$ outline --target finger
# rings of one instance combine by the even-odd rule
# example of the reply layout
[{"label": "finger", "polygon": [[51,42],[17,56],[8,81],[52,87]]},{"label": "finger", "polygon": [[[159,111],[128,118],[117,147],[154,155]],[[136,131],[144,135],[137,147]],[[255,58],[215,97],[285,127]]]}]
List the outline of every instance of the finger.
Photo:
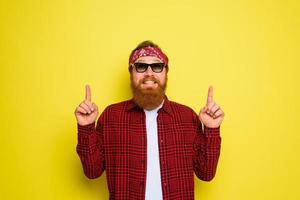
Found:
[{"label": "finger", "polygon": [[82,113],[88,114],[88,110],[86,109],[81,105],[79,107],[85,111]]},{"label": "finger", "polygon": [[224,115],[224,112],[220,109],[218,110],[214,113],[215,118],[217,118]]},{"label": "finger", "polygon": [[85,103],[91,110],[92,106],[92,102],[87,100],[83,101],[83,103]]},{"label": "finger", "polygon": [[88,106],[90,112],[94,111],[92,109],[92,103],[88,101],[85,101],[84,104]]},{"label": "finger", "polygon": [[96,104],[89,102],[87,104],[92,112],[95,110],[94,105]]},{"label": "finger", "polygon": [[85,104],[84,102],[80,104],[81,107],[85,109],[88,113],[91,113],[91,111],[89,107],[86,103]]},{"label": "finger", "polygon": [[92,103],[93,110],[91,111],[98,111],[98,106],[94,103]]},{"label": "finger", "polygon": [[205,107],[207,107],[207,111],[206,111],[208,114],[213,113],[211,110],[215,105],[215,103],[213,102],[211,103],[210,103]]},{"label": "finger", "polygon": [[90,86],[88,85],[86,85],[86,95],[85,100],[90,101],[91,101],[91,93]]},{"label": "finger", "polygon": [[214,102],[212,102],[207,105],[206,106],[208,110],[210,110],[217,104]]},{"label": "finger", "polygon": [[211,86],[209,86],[207,100],[207,106],[208,104],[213,102],[213,87]]},{"label": "finger", "polygon": [[81,107],[79,107],[81,106],[77,107],[76,112],[79,113],[83,114],[87,114],[87,111]]},{"label": "finger", "polygon": [[219,108],[220,107],[216,104],[214,104],[214,106],[210,109],[212,113],[215,113]]},{"label": "finger", "polygon": [[95,108],[94,106],[98,107],[93,103],[91,102],[86,100],[86,101],[83,102],[89,107],[89,108],[92,112],[96,109]]}]

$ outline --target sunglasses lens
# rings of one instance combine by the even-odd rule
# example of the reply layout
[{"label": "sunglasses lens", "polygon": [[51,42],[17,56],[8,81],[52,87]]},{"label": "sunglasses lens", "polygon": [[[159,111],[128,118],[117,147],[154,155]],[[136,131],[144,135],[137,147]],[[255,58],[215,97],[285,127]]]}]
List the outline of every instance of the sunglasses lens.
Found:
[{"label": "sunglasses lens", "polygon": [[162,72],[165,65],[164,63],[155,63],[151,64],[151,67],[152,71],[157,73]]},{"label": "sunglasses lens", "polygon": [[135,63],[134,65],[137,72],[141,73],[146,71],[148,67],[148,64],[144,63]]}]

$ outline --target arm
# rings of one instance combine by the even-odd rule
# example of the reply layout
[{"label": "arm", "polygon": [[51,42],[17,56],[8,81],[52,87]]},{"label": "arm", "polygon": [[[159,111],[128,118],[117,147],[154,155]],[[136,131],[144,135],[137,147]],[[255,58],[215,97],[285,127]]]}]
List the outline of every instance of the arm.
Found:
[{"label": "arm", "polygon": [[195,116],[195,120],[196,122],[195,127],[197,131],[193,147],[194,152],[193,159],[193,167],[194,171],[198,178],[204,181],[210,181],[214,178],[217,168],[218,161],[220,153],[221,138],[220,135],[220,127],[216,128],[209,128],[204,125],[204,133],[202,130],[202,126],[197,116]]},{"label": "arm", "polygon": [[78,135],[78,141],[76,149],[79,156],[81,160],[84,172],[87,177],[91,179],[99,177],[103,173],[104,169],[104,153],[102,143],[103,145],[103,134],[102,127],[100,122],[101,116],[98,120],[98,124],[95,130],[95,122],[97,118],[98,114],[98,106],[91,101],[91,93],[90,86],[86,84],[86,93],[85,100],[76,108],[75,112],[75,116],[77,121]]},{"label": "arm", "polygon": [[[196,135],[194,143],[194,148],[193,167],[196,174],[201,180],[208,181],[212,180],[214,177],[216,172],[220,151],[221,140],[220,133],[220,126],[224,117],[224,113],[222,109],[217,105],[213,98],[213,88],[211,85],[208,90],[207,102],[205,107],[200,110],[199,117],[194,113],[193,115],[193,119]],[[202,131],[202,122],[204,126],[204,131]]]},{"label": "arm", "polygon": [[82,125],[77,124],[78,130],[78,143],[76,149],[81,161],[83,168],[85,174],[88,178],[93,179],[98,177],[101,176],[105,168],[104,155],[103,142],[103,138],[102,127],[99,121],[101,120],[98,120],[97,126],[95,129],[95,123],[94,123],[87,125],[82,126]]}]

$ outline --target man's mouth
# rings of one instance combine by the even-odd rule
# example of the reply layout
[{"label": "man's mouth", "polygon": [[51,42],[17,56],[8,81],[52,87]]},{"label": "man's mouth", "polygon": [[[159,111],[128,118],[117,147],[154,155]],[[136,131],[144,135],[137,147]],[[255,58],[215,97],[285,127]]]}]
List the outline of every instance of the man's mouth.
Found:
[{"label": "man's mouth", "polygon": [[158,83],[157,82],[153,80],[146,80],[142,82],[144,83],[142,84],[151,85]]}]

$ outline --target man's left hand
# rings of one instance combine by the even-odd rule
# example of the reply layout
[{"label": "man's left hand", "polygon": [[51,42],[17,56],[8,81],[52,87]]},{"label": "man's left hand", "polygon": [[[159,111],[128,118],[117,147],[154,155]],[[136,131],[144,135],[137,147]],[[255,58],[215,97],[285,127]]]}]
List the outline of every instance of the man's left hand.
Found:
[{"label": "man's left hand", "polygon": [[208,93],[207,102],[206,106],[201,109],[199,114],[199,118],[202,123],[207,127],[212,128],[216,128],[220,126],[224,117],[224,113],[221,109],[216,103],[213,99],[213,88],[211,85],[208,90]]}]

